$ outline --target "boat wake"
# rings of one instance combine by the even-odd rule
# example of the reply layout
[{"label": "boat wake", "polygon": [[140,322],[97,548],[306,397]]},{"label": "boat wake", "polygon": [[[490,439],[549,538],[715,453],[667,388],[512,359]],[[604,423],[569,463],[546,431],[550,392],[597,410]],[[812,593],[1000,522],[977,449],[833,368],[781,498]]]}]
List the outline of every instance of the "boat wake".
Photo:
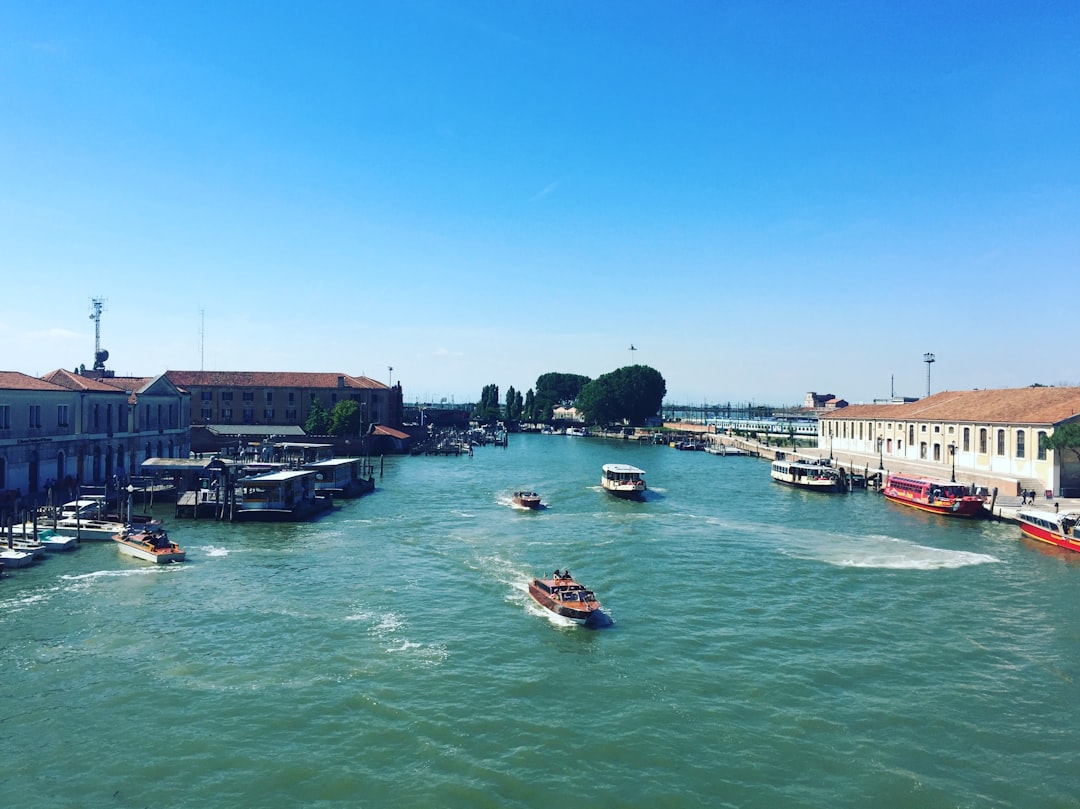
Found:
[{"label": "boat wake", "polygon": [[222,548],[211,545],[203,547],[202,549],[207,557],[218,557],[229,556],[230,550],[226,548]]},{"label": "boat wake", "polygon": [[883,535],[871,535],[860,537],[837,535],[829,535],[818,542],[810,542],[781,549],[784,554],[797,558],[817,560],[838,567],[868,568],[908,570],[928,570],[951,569],[1000,562],[996,557],[986,554],[929,547],[905,540]]}]

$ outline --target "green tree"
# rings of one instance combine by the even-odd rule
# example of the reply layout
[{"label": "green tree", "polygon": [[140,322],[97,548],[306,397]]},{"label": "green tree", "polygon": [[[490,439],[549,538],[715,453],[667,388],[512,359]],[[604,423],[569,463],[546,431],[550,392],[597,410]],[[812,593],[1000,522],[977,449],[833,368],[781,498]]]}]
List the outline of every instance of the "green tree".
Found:
[{"label": "green tree", "polygon": [[351,400],[344,400],[336,404],[330,415],[330,421],[329,434],[336,436],[358,436],[362,429],[362,413],[358,403]]},{"label": "green tree", "polygon": [[523,408],[521,392],[516,391],[514,387],[510,386],[507,390],[505,400],[505,417],[507,421],[520,421],[522,416]]},{"label": "green tree", "polygon": [[331,423],[331,417],[329,413],[318,398],[314,398],[304,428],[309,435],[328,435]]},{"label": "green tree", "polygon": [[575,404],[588,423],[607,424],[625,421],[631,425],[642,425],[647,418],[658,413],[666,393],[666,384],[659,372],[649,366],[636,365],[624,367],[603,375],[583,386]]},{"label": "green tree", "polygon": [[481,423],[493,424],[499,420],[501,416],[501,410],[499,398],[499,387],[494,384],[484,385],[480,400],[474,411],[474,418]]},{"label": "green tree", "polygon": [[536,423],[537,419],[536,415],[536,399],[534,391],[531,387],[525,394],[522,416],[525,421]]},{"label": "green tree", "polygon": [[1057,426],[1051,435],[1041,436],[1039,444],[1041,450],[1050,449],[1056,451],[1071,451],[1079,462],[1080,460],[1080,423],[1074,422]]}]

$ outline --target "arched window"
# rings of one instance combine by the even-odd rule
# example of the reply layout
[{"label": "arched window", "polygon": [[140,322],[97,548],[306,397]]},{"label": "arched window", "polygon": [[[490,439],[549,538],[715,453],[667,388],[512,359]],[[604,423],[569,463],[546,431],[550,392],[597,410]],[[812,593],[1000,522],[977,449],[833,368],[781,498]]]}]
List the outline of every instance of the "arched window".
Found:
[{"label": "arched window", "polygon": [[1000,456],[1005,456],[1005,430],[1000,428],[997,432],[997,442],[996,454]]},{"label": "arched window", "polygon": [[970,428],[966,427],[963,429],[962,448],[964,452],[970,451]]},{"label": "arched window", "polygon": [[1016,458],[1024,458],[1026,450],[1025,443],[1026,441],[1025,430],[1018,430],[1016,437]]},{"label": "arched window", "polygon": [[980,428],[979,433],[979,454],[986,454],[988,450],[987,443],[988,436],[986,428]]},{"label": "arched window", "polygon": [[1047,452],[1044,446],[1044,440],[1048,434],[1044,431],[1039,431],[1037,435],[1038,444],[1037,455],[1037,460],[1047,460]]}]

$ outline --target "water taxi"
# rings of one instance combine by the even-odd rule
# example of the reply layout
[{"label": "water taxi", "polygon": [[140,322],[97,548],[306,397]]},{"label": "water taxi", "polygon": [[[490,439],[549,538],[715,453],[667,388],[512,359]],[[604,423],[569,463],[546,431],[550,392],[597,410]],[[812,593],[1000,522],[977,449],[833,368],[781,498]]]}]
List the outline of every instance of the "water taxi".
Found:
[{"label": "water taxi", "polygon": [[596,624],[604,618],[600,604],[593,592],[574,580],[569,572],[556,569],[550,579],[534,578],[529,586],[529,594],[533,599],[547,610],[578,623],[589,625]]},{"label": "water taxi", "polygon": [[640,499],[646,489],[646,484],[644,479],[645,471],[636,467],[625,464],[605,464],[602,468],[601,486],[611,494],[617,497],[625,499]]},{"label": "water taxi", "polygon": [[889,475],[886,480],[883,493],[888,500],[931,513],[960,517],[976,517],[985,515],[983,496],[971,494],[968,486],[952,482],[912,475]]},{"label": "water taxi", "polygon": [[1076,531],[1077,524],[1080,523],[1080,512],[1074,511],[1058,513],[1035,508],[1022,508],[1017,511],[1017,517],[1023,535],[1035,540],[1080,553],[1080,536]]},{"label": "water taxi", "polygon": [[770,476],[774,481],[799,488],[831,493],[843,491],[844,485],[840,472],[832,466],[828,459],[808,460],[792,460],[778,459],[771,464]]},{"label": "water taxi", "polygon": [[512,502],[519,507],[530,509],[538,509],[542,507],[541,498],[535,491],[515,491],[512,496]]},{"label": "water taxi", "polygon": [[185,561],[186,553],[175,543],[170,541],[165,531],[161,530],[150,532],[126,530],[113,537],[120,553],[157,564]]}]

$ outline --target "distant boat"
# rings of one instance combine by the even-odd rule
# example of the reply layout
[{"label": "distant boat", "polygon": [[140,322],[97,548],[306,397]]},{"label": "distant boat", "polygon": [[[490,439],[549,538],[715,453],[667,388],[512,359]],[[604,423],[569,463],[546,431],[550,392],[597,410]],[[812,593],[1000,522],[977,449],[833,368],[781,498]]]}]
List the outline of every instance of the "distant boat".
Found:
[{"label": "distant boat", "polygon": [[1072,511],[1057,513],[1031,507],[1018,509],[1017,515],[1023,535],[1035,540],[1076,552],[1080,552],[1080,537],[1077,533],[1077,526],[1080,521],[1080,512]]},{"label": "distant boat", "polygon": [[536,492],[530,491],[515,491],[512,496],[512,501],[514,504],[527,509],[538,509],[542,506],[541,498]]},{"label": "distant boat", "polygon": [[587,437],[591,435],[587,427],[568,427],[565,434],[568,436]]},{"label": "distant boat", "polygon": [[170,541],[165,531],[159,530],[152,532],[136,532],[126,530],[113,537],[121,554],[157,564],[185,561],[186,553],[175,543]]},{"label": "distant boat", "polygon": [[970,494],[968,486],[940,479],[903,475],[892,475],[887,478],[882,492],[888,500],[924,511],[947,516],[966,517],[983,516],[985,513],[983,496]]},{"label": "distant boat", "polygon": [[723,444],[710,444],[705,447],[705,452],[715,455],[724,456],[748,456],[751,454],[747,451],[736,447]]},{"label": "distant boat", "polygon": [[823,459],[814,461],[785,460],[780,458],[771,464],[770,476],[775,481],[789,486],[823,492],[838,492],[843,490],[843,484],[839,471],[832,466],[830,461]]},{"label": "distant boat", "polygon": [[597,622],[604,617],[601,611],[601,605],[593,592],[574,580],[569,571],[563,572],[556,570],[551,579],[534,578],[529,586],[529,594],[539,604],[554,614],[567,618],[577,623],[589,625]]},{"label": "distant boat", "polygon": [[316,472],[311,470],[280,470],[242,477],[237,483],[238,508],[235,517],[239,521],[300,521],[309,519],[333,506],[333,497],[316,496]]},{"label": "distant boat", "polygon": [[640,499],[646,489],[646,484],[644,479],[645,471],[627,464],[605,464],[602,468],[601,486],[611,494],[622,499]]}]

